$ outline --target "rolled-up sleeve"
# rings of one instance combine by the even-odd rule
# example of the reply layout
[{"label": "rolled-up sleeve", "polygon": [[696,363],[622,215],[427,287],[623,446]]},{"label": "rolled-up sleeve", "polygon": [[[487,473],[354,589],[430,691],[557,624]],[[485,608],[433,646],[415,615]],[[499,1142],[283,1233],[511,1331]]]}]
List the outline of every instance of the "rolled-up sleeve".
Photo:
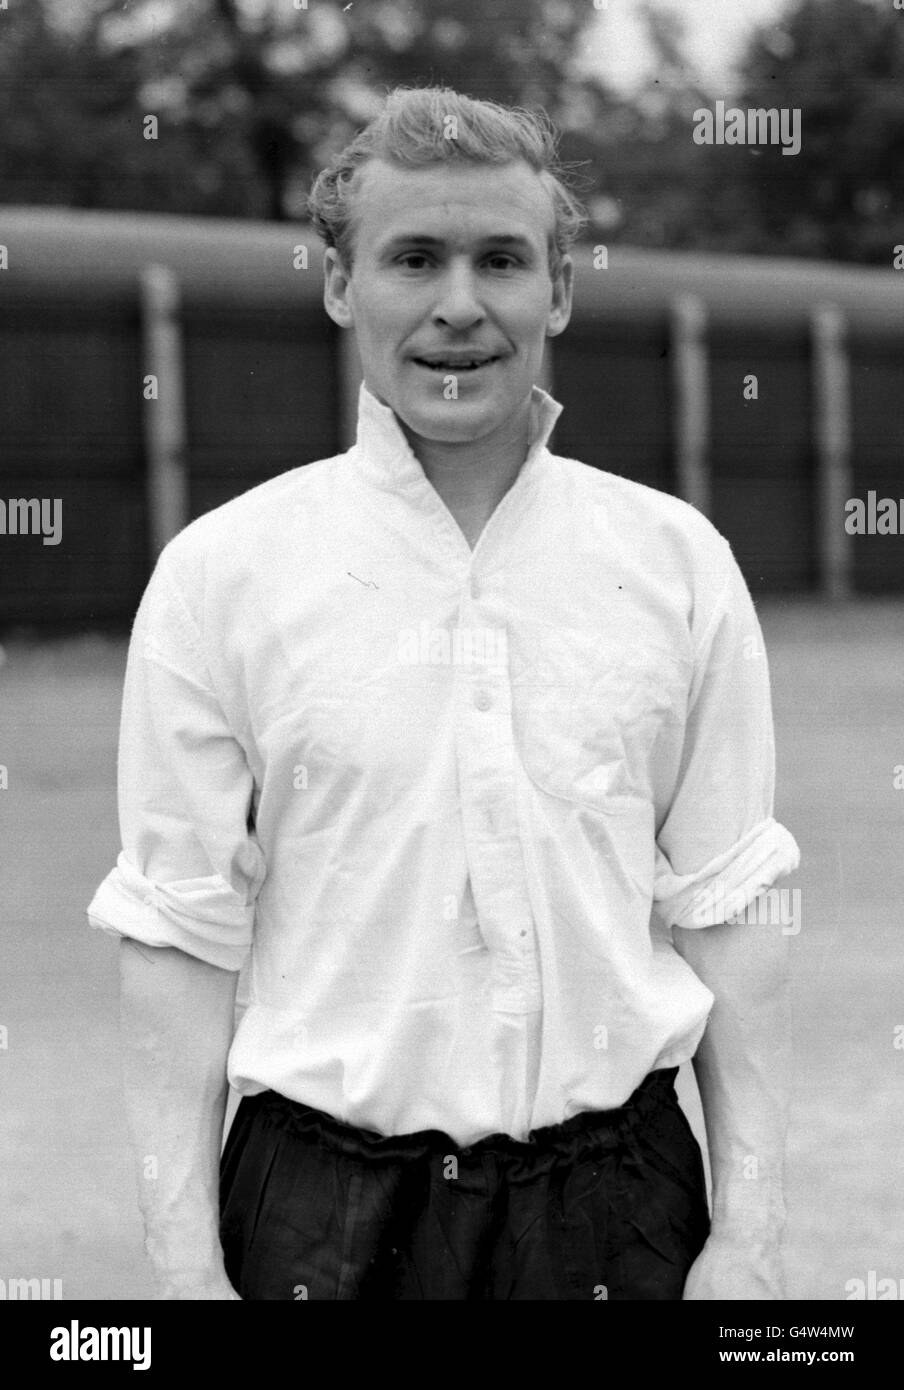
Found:
[{"label": "rolled-up sleeve", "polygon": [[155,946],[173,946],[220,968],[239,971],[252,941],[255,901],[267,869],[249,820],[254,784],[243,748],[233,734],[211,682],[199,629],[169,569],[167,551],[163,552],[140,605],[130,641],[122,705],[118,767],[119,814],[122,845],[117,864],[101,884],[87,910],[90,925]]},{"label": "rolled-up sleeve", "polygon": [[761,629],[747,586],[734,559],[726,545],[727,574],[716,606],[698,645],[677,785],[657,838],[654,906],[665,925],[693,928],[715,924],[741,912],[761,892],[799,865],[799,849],[793,837],[773,816],[775,753],[768,664]]}]

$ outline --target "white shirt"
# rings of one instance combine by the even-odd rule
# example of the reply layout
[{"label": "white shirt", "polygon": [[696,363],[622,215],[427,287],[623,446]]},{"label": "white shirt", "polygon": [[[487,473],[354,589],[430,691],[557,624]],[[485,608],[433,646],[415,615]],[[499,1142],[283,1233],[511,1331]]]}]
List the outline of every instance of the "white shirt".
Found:
[{"label": "white shirt", "polygon": [[239,971],[250,948],[249,997],[229,1055],[228,1078],[243,1094],[271,1089],[383,1135],[439,1128],[464,1145],[497,1131],[520,1137],[584,1110],[619,1106],[649,1071],[686,1061],[698,1046],[714,998],[671,945],[669,927],[723,919],[700,903],[738,910],[799,862],[796,842],[773,818],[774,753],[767,663],[754,606],[727,543],[703,516],[676,498],[549,452],[545,443],[562,407],[535,387],[531,449],[473,551],[409,447],[393,413],[362,386],[357,443],[348,453],[284,473],[193,522],[165,548],[144,595],[131,639],[122,712],[119,785],[123,853],[88,907],[91,924]]}]

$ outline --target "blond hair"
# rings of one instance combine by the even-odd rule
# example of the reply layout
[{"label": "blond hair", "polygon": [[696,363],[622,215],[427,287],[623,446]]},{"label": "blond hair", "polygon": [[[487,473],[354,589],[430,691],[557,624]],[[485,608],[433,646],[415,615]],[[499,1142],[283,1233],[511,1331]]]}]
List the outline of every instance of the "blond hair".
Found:
[{"label": "blond hair", "polygon": [[345,268],[351,271],[354,251],[353,209],[355,176],[367,161],[378,158],[403,167],[420,167],[455,159],[485,165],[504,165],[523,160],[539,175],[549,194],[556,220],[549,247],[550,272],[555,279],[566,253],[588,219],[570,185],[563,165],[558,161],[556,133],[546,114],[470,98],[446,87],[412,88],[398,87],[391,92],[382,111],[319,174],[307,199],[311,221],[327,246],[337,248]]}]

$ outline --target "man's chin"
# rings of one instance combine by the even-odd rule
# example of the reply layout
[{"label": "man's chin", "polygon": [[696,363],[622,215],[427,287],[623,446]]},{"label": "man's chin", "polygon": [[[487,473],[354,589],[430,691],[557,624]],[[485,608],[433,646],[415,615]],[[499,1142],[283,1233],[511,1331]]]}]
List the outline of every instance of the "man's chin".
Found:
[{"label": "man's chin", "polygon": [[410,432],[420,439],[439,444],[472,443],[491,434],[502,422],[491,417],[466,419],[460,412],[454,419],[445,419],[437,415],[417,415],[404,422]]},{"label": "man's chin", "polygon": [[395,407],[395,412],[406,429],[423,440],[438,443],[470,443],[486,437],[501,429],[516,412],[517,408],[508,402],[469,400],[459,398],[428,403],[416,402],[404,402]]}]

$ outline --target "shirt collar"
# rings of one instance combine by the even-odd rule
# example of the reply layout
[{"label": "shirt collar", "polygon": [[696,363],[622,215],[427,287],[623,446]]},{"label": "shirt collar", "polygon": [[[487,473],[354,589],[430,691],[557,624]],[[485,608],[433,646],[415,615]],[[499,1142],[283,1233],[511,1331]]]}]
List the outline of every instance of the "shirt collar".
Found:
[{"label": "shirt collar", "polygon": [[[352,455],[360,472],[373,484],[394,491],[425,484],[426,478],[421,463],[413,452],[393,410],[378,400],[362,381],[359,392],[357,433]],[[541,387],[533,386],[531,397],[531,418],[528,450],[518,478],[530,469],[543,453],[563,406]]]}]

